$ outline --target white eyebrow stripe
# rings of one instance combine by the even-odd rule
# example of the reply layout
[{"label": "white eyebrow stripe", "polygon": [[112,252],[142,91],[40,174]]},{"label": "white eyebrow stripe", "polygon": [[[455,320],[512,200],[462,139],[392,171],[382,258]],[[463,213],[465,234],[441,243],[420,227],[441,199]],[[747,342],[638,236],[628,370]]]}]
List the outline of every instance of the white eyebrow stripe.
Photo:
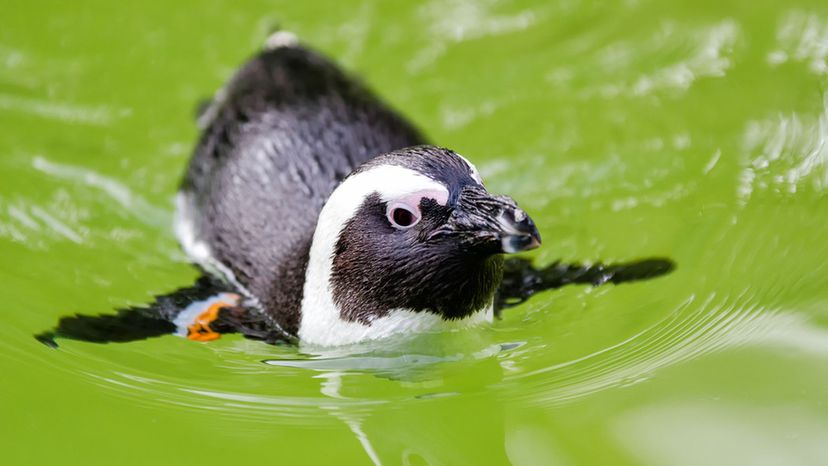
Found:
[{"label": "white eyebrow stripe", "polygon": [[458,153],[455,154],[462,159],[466,163],[470,170],[470,173],[473,179],[481,185],[483,185],[483,181],[481,176],[476,166],[472,163],[464,156]]},{"label": "white eyebrow stripe", "polygon": [[404,196],[391,199],[387,199],[383,198],[382,200],[389,203],[396,201],[401,201],[410,205],[415,206],[419,205],[422,199],[426,198],[435,200],[439,204],[444,206],[447,205],[449,194],[447,190],[442,190],[426,189],[409,194]]}]

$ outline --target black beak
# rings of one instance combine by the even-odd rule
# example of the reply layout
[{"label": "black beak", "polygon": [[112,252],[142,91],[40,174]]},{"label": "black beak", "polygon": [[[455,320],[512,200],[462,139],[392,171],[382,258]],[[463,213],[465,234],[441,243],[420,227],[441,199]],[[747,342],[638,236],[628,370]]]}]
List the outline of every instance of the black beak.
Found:
[{"label": "black beak", "polygon": [[492,196],[480,185],[469,185],[463,189],[446,227],[441,232],[457,236],[465,247],[490,253],[516,253],[537,248],[541,243],[540,235],[532,219],[508,196]]},{"label": "black beak", "polygon": [[[532,219],[521,209],[515,205],[513,209],[504,210],[499,218],[499,222],[501,226],[501,245],[503,253],[514,253],[534,249],[541,245],[541,240],[540,235]],[[513,203],[512,198],[507,198]]]}]

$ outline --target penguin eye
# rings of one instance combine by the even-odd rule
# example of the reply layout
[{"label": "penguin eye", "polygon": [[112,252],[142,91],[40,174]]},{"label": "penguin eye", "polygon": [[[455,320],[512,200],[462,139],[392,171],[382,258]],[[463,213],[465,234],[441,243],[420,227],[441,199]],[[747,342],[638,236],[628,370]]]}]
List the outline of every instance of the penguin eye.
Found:
[{"label": "penguin eye", "polygon": [[407,229],[415,225],[420,221],[421,217],[419,210],[405,204],[399,203],[395,203],[388,206],[387,217],[392,226],[398,229]]}]

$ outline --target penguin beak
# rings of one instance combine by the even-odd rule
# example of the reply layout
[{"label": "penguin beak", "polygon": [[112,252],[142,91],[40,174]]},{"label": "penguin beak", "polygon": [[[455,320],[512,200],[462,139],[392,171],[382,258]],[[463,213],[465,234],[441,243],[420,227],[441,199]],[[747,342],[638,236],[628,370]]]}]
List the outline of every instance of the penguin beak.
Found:
[{"label": "penguin beak", "polygon": [[515,205],[513,209],[505,210],[497,220],[501,227],[500,233],[501,248],[504,253],[515,253],[535,249],[541,245],[541,237],[532,219],[521,209]]},{"label": "penguin beak", "polygon": [[481,186],[472,185],[465,187],[461,193],[447,225],[452,234],[460,239],[462,245],[467,248],[488,253],[516,253],[537,248],[541,243],[540,235],[533,221],[509,196],[493,196]]}]

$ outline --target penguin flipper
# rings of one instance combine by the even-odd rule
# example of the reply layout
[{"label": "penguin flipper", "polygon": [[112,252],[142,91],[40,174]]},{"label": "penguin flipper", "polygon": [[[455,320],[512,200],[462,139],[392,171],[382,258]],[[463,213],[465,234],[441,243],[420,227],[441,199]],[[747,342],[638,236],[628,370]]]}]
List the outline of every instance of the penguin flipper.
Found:
[{"label": "penguin flipper", "polygon": [[601,263],[591,264],[564,263],[556,262],[542,268],[535,268],[530,260],[518,257],[507,259],[504,264],[504,276],[495,298],[495,312],[498,316],[503,309],[521,304],[538,292],[559,288],[571,284],[586,284],[597,286],[609,283],[617,284],[634,281],[646,280],[659,277],[673,271],[677,265],[671,260],[664,258],[650,258],[628,262],[605,265]]},{"label": "penguin flipper", "polygon": [[53,348],[59,347],[56,339],[61,338],[97,343],[124,342],[142,340],[175,332],[176,327],[172,322],[162,319],[149,308],[131,308],[119,310],[116,315],[86,315],[80,314],[62,317],[55,328],[33,336],[39,341]]},{"label": "penguin flipper", "polygon": [[285,338],[268,331],[268,324],[256,311],[244,306],[239,295],[229,290],[226,284],[207,276],[202,276],[191,286],[178,289],[168,294],[157,296],[154,302],[146,306],[132,307],[117,310],[115,314],[97,315],[78,314],[62,317],[53,329],[34,335],[35,339],[51,347],[58,347],[57,339],[68,339],[96,343],[120,343],[141,340],[171,334],[175,334],[197,341],[210,341],[228,333],[242,333],[247,337],[274,343]]}]

